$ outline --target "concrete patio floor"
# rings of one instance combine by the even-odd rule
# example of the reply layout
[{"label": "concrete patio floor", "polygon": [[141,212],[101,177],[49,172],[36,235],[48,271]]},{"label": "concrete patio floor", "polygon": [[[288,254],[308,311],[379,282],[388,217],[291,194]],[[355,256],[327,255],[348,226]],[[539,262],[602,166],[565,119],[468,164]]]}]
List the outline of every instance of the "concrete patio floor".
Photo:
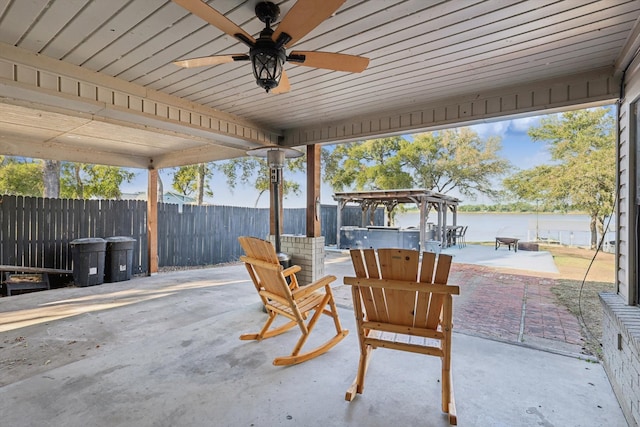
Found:
[{"label": "concrete patio floor", "polygon": [[[356,372],[359,351],[349,299],[338,298],[342,324],[353,332],[330,352],[303,364],[284,368],[271,365],[273,358],[289,352],[298,336],[295,331],[259,343],[238,340],[240,333],[257,331],[265,320],[257,296],[242,264],[214,268],[172,272],[91,287],[58,289],[0,299],[0,421],[7,426],[397,426],[447,426],[447,418],[440,410],[439,361],[435,358],[380,349],[374,353],[364,393],[349,404],[343,397]],[[459,426],[627,426],[602,366],[580,358],[570,350],[555,351],[508,343],[510,338],[490,336],[457,319],[455,323],[452,360]],[[340,277],[353,274],[347,255],[328,253],[325,273],[339,276],[334,288],[337,294],[345,294]],[[315,329],[309,347],[331,334],[331,321],[324,317]],[[474,306],[473,301],[454,303],[454,312]],[[473,269],[461,268],[463,279],[477,276]],[[467,294],[479,295],[477,288],[469,287]],[[475,305],[487,308],[484,299]],[[477,322],[468,314],[467,324]]]}]

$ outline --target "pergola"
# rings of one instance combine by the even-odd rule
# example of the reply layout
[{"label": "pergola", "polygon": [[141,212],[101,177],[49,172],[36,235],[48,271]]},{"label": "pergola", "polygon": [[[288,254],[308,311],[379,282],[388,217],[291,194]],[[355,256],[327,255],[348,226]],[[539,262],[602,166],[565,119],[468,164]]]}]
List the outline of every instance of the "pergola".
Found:
[{"label": "pergola", "polygon": [[404,203],[413,203],[418,207],[420,214],[419,226],[420,234],[420,246],[423,251],[426,247],[427,234],[426,229],[426,221],[429,212],[433,207],[437,213],[436,240],[440,241],[443,248],[448,245],[447,234],[447,212],[451,210],[452,216],[451,226],[457,226],[457,207],[460,201],[456,198],[424,189],[401,189],[397,190],[384,190],[353,192],[343,192],[335,193],[333,197],[338,203],[337,228],[337,246],[340,247],[341,211],[347,203],[356,203],[362,208],[362,227],[367,226],[367,213],[374,211],[379,206],[384,206],[389,217],[397,205]]}]

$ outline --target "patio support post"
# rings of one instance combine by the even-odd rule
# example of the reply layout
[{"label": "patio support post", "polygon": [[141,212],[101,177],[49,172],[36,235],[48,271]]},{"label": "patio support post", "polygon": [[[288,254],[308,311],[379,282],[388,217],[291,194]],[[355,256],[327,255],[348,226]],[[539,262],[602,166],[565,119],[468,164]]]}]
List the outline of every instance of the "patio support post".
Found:
[{"label": "patio support post", "polygon": [[158,224],[158,170],[149,167],[148,172],[148,183],[147,220],[147,231],[148,249],[147,253],[148,257],[148,275],[150,275],[158,273],[158,232],[157,228]]},{"label": "patio support post", "polygon": [[448,247],[447,230],[447,215],[448,207],[446,202],[441,202],[440,205],[442,217],[443,231],[442,240],[443,238],[443,243],[442,247],[444,248]]},{"label": "patio support post", "polygon": [[306,222],[306,233],[307,237],[317,237],[321,236],[320,205],[320,197],[321,193],[320,182],[321,148],[319,144],[315,144],[307,146],[307,199]]}]

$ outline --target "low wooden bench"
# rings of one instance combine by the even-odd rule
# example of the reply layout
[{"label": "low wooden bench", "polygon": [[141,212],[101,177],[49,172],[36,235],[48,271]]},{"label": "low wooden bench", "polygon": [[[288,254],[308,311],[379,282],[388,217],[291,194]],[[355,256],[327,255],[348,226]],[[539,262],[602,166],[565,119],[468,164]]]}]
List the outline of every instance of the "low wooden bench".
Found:
[{"label": "low wooden bench", "polygon": [[514,251],[517,252],[518,248],[518,243],[519,239],[517,238],[501,237],[496,237],[495,249],[497,250],[500,246],[501,245],[507,245],[509,250],[511,250],[512,245],[514,247]]},{"label": "low wooden bench", "polygon": [[[11,296],[13,291],[22,290],[46,290],[50,289],[48,274],[72,274],[73,270],[20,266],[0,265],[0,280],[6,273],[6,278],[2,281],[6,290],[7,296]],[[22,274],[9,274],[11,273],[24,273]]]}]

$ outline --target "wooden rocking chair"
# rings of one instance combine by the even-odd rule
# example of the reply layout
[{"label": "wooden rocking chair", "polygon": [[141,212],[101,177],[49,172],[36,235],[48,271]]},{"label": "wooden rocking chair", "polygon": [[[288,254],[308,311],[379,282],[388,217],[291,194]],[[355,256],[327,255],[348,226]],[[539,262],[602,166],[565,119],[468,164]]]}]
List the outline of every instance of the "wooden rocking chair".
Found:
[{"label": "wooden rocking chair", "polygon": [[[296,265],[284,269],[280,264],[274,247],[270,242],[253,237],[240,237],[239,242],[247,255],[239,258],[244,262],[261,299],[267,311],[268,319],[259,333],[241,335],[240,340],[260,340],[278,335],[296,326],[300,328],[302,335],[289,356],[278,357],[273,360],[273,365],[290,365],[304,362],[325,353],[348,335],[348,330],[342,329],[330,284],[337,279],[330,274],[308,285],[300,287],[294,274],[302,269]],[[329,315],[333,320],[337,334],[320,346],[305,353],[300,352],[321,314]],[[278,327],[270,329],[278,314],[287,318],[290,321]],[[305,322],[311,310],[315,311],[306,324]]]},{"label": "wooden rocking chair", "polygon": [[379,249],[378,254],[372,249],[355,249],[350,252],[357,277],[344,277],[344,284],[351,285],[361,353],[356,378],[344,397],[349,401],[364,390],[365,376],[373,349],[381,347],[424,354],[441,358],[442,366],[442,411],[449,414],[449,424],[457,425],[454,395],[452,386],[450,365],[452,320],[452,295],[459,295],[459,287],[447,285],[452,256],[440,254],[436,265],[435,253],[423,252],[421,266],[418,251],[399,249]]}]

